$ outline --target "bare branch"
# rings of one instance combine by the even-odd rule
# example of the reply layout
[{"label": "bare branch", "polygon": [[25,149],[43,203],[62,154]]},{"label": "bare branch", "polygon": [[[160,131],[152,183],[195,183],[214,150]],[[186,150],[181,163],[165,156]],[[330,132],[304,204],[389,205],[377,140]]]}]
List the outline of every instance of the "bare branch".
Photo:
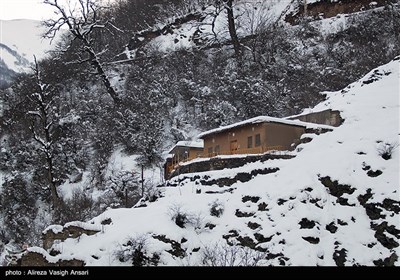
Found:
[{"label": "bare branch", "polygon": [[57,0],[44,0],[44,3],[56,8],[56,14],[60,17],[56,20],[49,20],[45,22],[45,25],[48,29],[44,36],[53,38],[60,29],[67,24],[69,31],[73,36],[73,40],[78,39],[81,43],[83,47],[83,51],[89,57],[85,61],[89,62],[96,71],[98,76],[100,77],[108,92],[116,104],[119,104],[119,96],[112,86],[104,70],[98,54],[96,52],[93,46],[91,35],[95,29],[105,28],[108,21],[102,22],[98,19],[98,11],[99,7],[94,0],[79,0],[77,8],[72,8],[71,3],[66,7],[60,5]]}]

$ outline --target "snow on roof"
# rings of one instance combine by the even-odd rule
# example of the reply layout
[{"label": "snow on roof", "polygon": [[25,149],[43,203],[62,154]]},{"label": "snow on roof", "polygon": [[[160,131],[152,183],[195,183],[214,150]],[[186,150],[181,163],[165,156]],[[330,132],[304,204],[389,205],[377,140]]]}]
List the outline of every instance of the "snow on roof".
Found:
[{"label": "snow on roof", "polygon": [[[327,108],[320,108],[317,110],[311,108],[307,108],[302,111],[301,113],[293,115],[288,116],[283,118],[283,119],[288,120],[298,118],[302,116],[314,113],[319,113],[328,110],[333,110],[329,107],[325,107]],[[327,91],[326,93],[328,93]]]},{"label": "snow on roof", "polygon": [[299,126],[309,128],[322,128],[333,129],[334,127],[327,125],[323,125],[310,123],[296,120],[289,120],[285,119],[266,116],[259,116],[250,119],[235,123],[230,125],[224,126],[204,132],[198,135],[198,138],[203,138],[206,136],[217,133],[223,132],[223,131],[251,124],[254,124],[267,122],[274,123],[278,123],[295,126]]},{"label": "snow on roof", "polygon": [[175,144],[171,149],[169,152],[170,154],[172,150],[177,147],[184,147],[197,148],[202,149],[204,146],[204,141],[201,139],[195,139],[197,140],[187,141],[180,141]]},{"label": "snow on roof", "polygon": [[179,141],[175,146],[191,147],[196,148],[203,148],[204,146],[204,141],[201,139],[193,141]]}]

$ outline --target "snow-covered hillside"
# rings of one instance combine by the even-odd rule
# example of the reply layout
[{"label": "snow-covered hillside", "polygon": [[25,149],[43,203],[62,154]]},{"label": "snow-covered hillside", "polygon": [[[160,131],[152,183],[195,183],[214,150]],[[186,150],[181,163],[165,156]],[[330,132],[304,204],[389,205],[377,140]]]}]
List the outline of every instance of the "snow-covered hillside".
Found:
[{"label": "snow-covered hillside", "polygon": [[[144,53],[149,54],[153,52],[169,53],[174,51],[220,46],[231,40],[228,27],[227,12],[223,4],[219,5],[210,5],[205,7],[200,11],[170,18],[168,24],[160,24],[135,34],[128,44],[125,54],[129,58],[134,58]],[[302,1],[277,0],[271,1],[245,0],[247,1],[236,1],[233,10],[237,35],[242,41],[273,29],[280,25],[289,26],[294,23],[287,20],[288,16],[303,17]],[[367,14],[371,12],[383,9],[381,1],[377,3],[372,1],[370,6],[366,1],[357,0],[354,7],[349,1],[339,5],[348,8],[342,11],[334,8],[336,1],[327,1],[313,0],[307,2],[309,6],[318,6],[321,11],[317,16],[308,18],[312,26],[322,31],[325,36],[347,28],[346,23],[349,17],[362,13]],[[329,11],[331,15],[324,15],[323,11]]]},{"label": "snow-covered hillside", "polygon": [[[215,44],[223,43],[230,40],[226,10],[222,4],[219,6],[210,5],[200,12],[190,13],[181,17],[174,17],[169,19],[169,23],[165,25],[158,25],[138,33],[131,40],[128,46],[127,54],[128,58],[134,58],[138,53],[143,52],[150,53],[154,51],[166,53],[183,49],[190,49]],[[288,1],[281,1],[239,1],[235,4],[234,11],[236,18],[237,33],[240,38],[256,34],[268,26],[273,24],[280,19],[282,14],[292,7],[292,3]]]},{"label": "snow-covered hillside", "polygon": [[[49,262],[75,258],[93,266],[130,265],[135,261],[135,249],[140,249],[147,265],[158,261],[158,265],[231,265],[283,265],[294,266],[367,265],[399,265],[400,212],[399,191],[399,76],[400,56],[391,62],[373,70],[364,77],[340,91],[327,93],[327,100],[316,106],[312,111],[328,109],[339,110],[344,121],[342,125],[327,133],[313,136],[313,141],[299,145],[293,159],[278,159],[252,163],[234,170],[223,170],[181,175],[171,180],[178,186],[161,188],[162,196],[154,202],[143,203],[138,208],[109,210],[81,226],[100,231],[91,236],[83,235],[78,239],[70,238],[53,245],[53,257],[49,252],[37,247],[30,248],[26,251],[42,253]],[[262,175],[254,175],[250,180],[238,181],[228,186],[210,182],[233,177],[241,172],[248,173],[252,170],[278,168],[278,172]],[[50,226],[47,231],[57,233],[64,229],[60,226]],[[233,264],[222,258],[237,256]]]}]

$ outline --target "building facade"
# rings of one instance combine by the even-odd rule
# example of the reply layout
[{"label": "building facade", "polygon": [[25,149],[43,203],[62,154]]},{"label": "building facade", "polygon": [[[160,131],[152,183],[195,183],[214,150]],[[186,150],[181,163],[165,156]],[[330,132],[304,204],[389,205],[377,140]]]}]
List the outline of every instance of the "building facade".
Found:
[{"label": "building facade", "polygon": [[291,150],[293,145],[298,144],[301,136],[305,131],[306,126],[299,122],[261,116],[231,125],[208,131],[199,135],[199,138],[204,139],[204,149],[203,156],[210,157],[218,155],[247,154],[258,154],[273,150]]},{"label": "building facade", "polygon": [[164,177],[167,179],[172,171],[175,167],[179,163],[191,160],[195,158],[203,156],[203,150],[204,144],[203,140],[198,140],[196,141],[179,141],[168,153],[164,167]]}]

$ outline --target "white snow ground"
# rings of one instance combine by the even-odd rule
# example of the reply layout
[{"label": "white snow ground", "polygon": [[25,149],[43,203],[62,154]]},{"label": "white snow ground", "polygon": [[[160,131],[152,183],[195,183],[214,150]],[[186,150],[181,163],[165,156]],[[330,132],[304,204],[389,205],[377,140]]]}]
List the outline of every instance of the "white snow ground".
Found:
[{"label": "white snow ground", "polygon": [[[252,163],[229,174],[229,170],[206,172],[197,174],[204,179],[204,175],[220,178],[255,169],[278,167],[279,172],[256,176],[246,183],[237,182],[230,186],[231,192],[222,192],[226,187],[202,185],[199,179],[181,181],[177,187],[162,188],[163,197],[140,208],[109,210],[88,222],[92,226],[100,226],[102,221],[111,218],[111,224],[104,226],[102,231],[92,236],[83,235],[78,239],[68,239],[57,246],[62,249],[61,254],[53,257],[38,247],[27,249],[43,253],[49,261],[77,258],[92,266],[131,265],[130,261],[121,263],[115,255],[129,239],[147,236],[146,248],[148,253],[160,253],[160,265],[200,265],[204,248],[227,243],[223,236],[231,242],[236,242],[252,240],[258,250],[264,250],[266,255],[259,265],[329,266],[337,264],[334,258],[341,249],[345,254],[344,265],[376,265],[373,261],[385,259],[394,254],[400,255],[399,247],[387,248],[377,238],[371,225],[386,222],[395,228],[392,233],[384,232],[385,236],[399,242],[399,212],[381,208],[381,216],[371,219],[358,198],[370,189],[373,195],[367,203],[382,203],[384,199],[392,199],[399,206],[399,147],[394,149],[391,160],[384,160],[379,154],[379,150],[385,143],[400,144],[399,109],[399,64],[400,56],[391,62],[373,70],[364,77],[340,91],[328,93],[327,99],[312,110],[318,111],[329,108],[340,111],[345,122],[331,132],[315,136],[311,142],[302,145],[295,158],[288,160],[278,160]],[[342,194],[349,205],[342,204],[319,180],[328,176],[342,185],[349,185],[355,192]],[[186,256],[182,258],[170,254],[171,244],[155,239],[154,235],[162,235],[181,244]],[[178,227],[171,218],[178,208],[191,219],[185,228]],[[211,204],[216,201],[225,209],[220,217],[210,216]],[[302,229],[299,223],[304,218],[314,222],[314,226]],[[375,177],[367,176],[367,165],[371,171],[381,170],[382,174]],[[333,234],[326,226],[332,223],[337,227]],[[238,211],[249,215],[245,217],[237,217]],[[252,196],[256,202],[245,200]],[[394,265],[400,265],[400,260],[395,260]],[[310,237],[319,242],[309,242]],[[212,190],[221,193],[205,193]],[[207,224],[216,225],[212,229]],[[254,228],[248,226],[259,224]]]}]

